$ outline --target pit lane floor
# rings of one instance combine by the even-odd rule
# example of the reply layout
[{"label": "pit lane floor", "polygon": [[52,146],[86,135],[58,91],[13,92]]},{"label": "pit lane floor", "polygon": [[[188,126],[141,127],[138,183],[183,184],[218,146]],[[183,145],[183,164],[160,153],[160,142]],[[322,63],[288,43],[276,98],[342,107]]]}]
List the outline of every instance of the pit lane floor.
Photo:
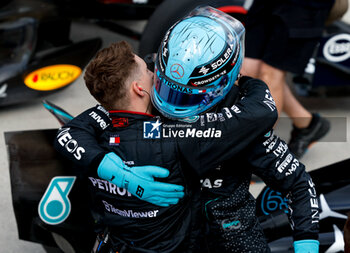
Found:
[{"label": "pit lane floor", "polygon": [[[0,251],[8,253],[22,252],[31,253],[41,253],[46,252],[42,246],[38,244],[24,241],[18,239],[17,229],[12,205],[7,156],[3,133],[7,131],[29,130],[38,129],[58,128],[59,125],[55,118],[42,106],[41,99],[28,103],[4,108],[0,108],[0,211]],[[339,98],[302,98],[301,100],[304,105],[313,112],[318,112],[325,116],[332,118],[336,117],[347,125],[333,125],[331,131],[325,141],[316,143],[301,160],[306,166],[309,171],[350,157],[350,141],[348,137],[350,130],[349,122],[350,118],[350,96]],[[44,98],[50,101],[66,110],[73,115],[78,115],[80,112],[98,103],[91,96],[85,86],[81,76],[75,83],[63,90]],[[103,38],[103,47],[107,46],[112,42],[123,39],[129,41],[136,50],[138,46],[138,42],[102,29],[98,27],[79,23],[74,23],[72,29],[72,37],[79,39],[89,38],[95,36],[99,36]],[[291,128],[289,119],[284,117],[280,121],[276,131],[284,140],[289,141],[289,133]],[[128,22],[127,24],[137,30],[141,30],[145,23],[141,21],[137,22]],[[257,195],[263,184],[256,184],[252,186],[252,195]],[[350,23],[350,15],[348,12],[345,17],[346,22]],[[338,139],[340,133],[342,141],[333,141]]]}]

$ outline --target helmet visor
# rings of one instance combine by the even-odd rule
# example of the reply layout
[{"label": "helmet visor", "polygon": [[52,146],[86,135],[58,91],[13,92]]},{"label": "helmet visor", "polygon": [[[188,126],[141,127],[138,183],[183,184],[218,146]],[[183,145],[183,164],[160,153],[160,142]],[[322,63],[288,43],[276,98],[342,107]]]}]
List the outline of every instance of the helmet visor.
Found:
[{"label": "helmet visor", "polygon": [[157,93],[158,98],[167,103],[177,107],[185,107],[194,106],[202,104],[206,104],[206,95],[207,90],[198,88],[199,89],[194,89],[193,87],[189,88],[188,86],[177,83],[169,79],[164,75],[155,67],[154,76],[154,88]]}]

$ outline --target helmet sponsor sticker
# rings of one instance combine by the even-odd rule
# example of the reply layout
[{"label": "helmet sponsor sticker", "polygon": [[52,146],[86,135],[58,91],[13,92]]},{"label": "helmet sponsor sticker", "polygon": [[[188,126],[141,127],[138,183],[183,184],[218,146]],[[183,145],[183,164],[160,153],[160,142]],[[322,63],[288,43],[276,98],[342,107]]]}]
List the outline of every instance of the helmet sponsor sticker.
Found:
[{"label": "helmet sponsor sticker", "polygon": [[344,34],[339,34],[332,37],[326,42],[323,48],[323,53],[325,58],[330,61],[333,62],[341,62],[346,60],[350,58],[350,34]]},{"label": "helmet sponsor sticker", "polygon": [[58,65],[53,65],[41,68],[34,71],[29,74],[25,77],[24,82],[29,88],[36,90],[44,91],[48,91],[58,89],[63,87],[69,84],[77,79],[83,71],[78,66],[66,64],[60,64]]},{"label": "helmet sponsor sticker", "polygon": [[202,66],[198,72],[199,73],[203,73],[201,74],[206,75],[210,69],[204,66]]},{"label": "helmet sponsor sticker", "polygon": [[229,46],[226,51],[219,59],[212,63],[210,65],[213,71],[214,70],[218,68],[226,62],[230,57],[232,52],[233,44],[230,44],[230,48]]},{"label": "helmet sponsor sticker", "polygon": [[[196,67],[191,75],[191,77],[199,77],[204,79],[204,80],[213,76],[214,75],[216,75],[216,79],[220,76],[222,75],[215,72],[222,67],[224,67],[224,69],[223,69],[225,73],[230,71],[233,67],[231,64],[225,67],[225,63],[231,59],[232,59],[232,55],[235,55],[234,59],[237,59],[237,55],[239,54],[239,47],[234,53],[233,48],[234,44],[230,44],[225,46],[225,48],[224,53],[223,53],[216,59],[208,64]],[[210,75],[211,76],[206,76],[206,75]]]},{"label": "helmet sponsor sticker", "polygon": [[74,176],[69,176],[65,177],[53,177],[45,193],[40,201],[38,208],[38,212],[41,220],[48,224],[52,225],[56,225],[61,223],[66,220],[70,213],[71,209],[71,205],[68,196],[74,184],[76,177]]},{"label": "helmet sponsor sticker", "polygon": [[181,65],[176,63],[177,64],[173,64],[170,69],[170,72],[173,78],[177,79],[181,79],[184,75],[185,73],[184,69]]},{"label": "helmet sponsor sticker", "polygon": [[215,81],[219,79],[219,78],[227,73],[227,71],[226,69],[219,73],[215,73],[204,78],[199,79],[195,79],[192,81],[192,85],[197,86],[203,86],[209,84],[210,84]]},{"label": "helmet sponsor sticker", "polygon": [[[181,85],[171,82],[168,80],[162,75],[161,74],[159,70],[156,70],[156,74],[157,82],[161,82],[169,87],[174,90],[189,94],[191,94],[195,91],[192,88]],[[173,76],[173,73],[172,74]],[[198,91],[197,92],[198,94]]]}]

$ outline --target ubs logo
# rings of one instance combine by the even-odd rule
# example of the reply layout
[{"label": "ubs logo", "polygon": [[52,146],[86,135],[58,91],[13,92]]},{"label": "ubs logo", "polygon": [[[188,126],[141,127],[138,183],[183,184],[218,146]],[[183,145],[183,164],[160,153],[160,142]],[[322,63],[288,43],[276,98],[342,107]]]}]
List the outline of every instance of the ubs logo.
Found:
[{"label": "ubs logo", "polygon": [[339,62],[344,61],[350,58],[350,34],[344,34],[339,34],[329,39],[325,44],[323,48],[323,53],[325,58],[330,61],[333,62]]},{"label": "ubs logo", "polygon": [[176,63],[171,66],[170,71],[171,75],[176,79],[181,79],[184,75],[184,71],[183,67],[179,64]]}]

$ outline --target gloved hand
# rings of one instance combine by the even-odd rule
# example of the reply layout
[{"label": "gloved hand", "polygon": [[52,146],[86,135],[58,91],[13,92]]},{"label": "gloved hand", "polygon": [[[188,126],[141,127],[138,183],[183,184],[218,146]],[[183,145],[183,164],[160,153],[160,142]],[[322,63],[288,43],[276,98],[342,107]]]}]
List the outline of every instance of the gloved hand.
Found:
[{"label": "gloved hand", "polygon": [[161,178],[166,178],[169,174],[169,170],[156,166],[141,166],[129,167],[114,153],[112,152],[105,155],[100,164],[97,170],[98,176],[101,178],[111,182],[119,187],[126,189],[133,195],[140,199],[156,205],[165,207],[174,204],[178,203],[179,199],[184,196],[184,186],[154,181],[154,177]]},{"label": "gloved hand", "polygon": [[297,253],[318,253],[319,251],[319,241],[315,240],[298,240],[300,241],[295,241],[293,245],[294,245],[294,252]]}]

